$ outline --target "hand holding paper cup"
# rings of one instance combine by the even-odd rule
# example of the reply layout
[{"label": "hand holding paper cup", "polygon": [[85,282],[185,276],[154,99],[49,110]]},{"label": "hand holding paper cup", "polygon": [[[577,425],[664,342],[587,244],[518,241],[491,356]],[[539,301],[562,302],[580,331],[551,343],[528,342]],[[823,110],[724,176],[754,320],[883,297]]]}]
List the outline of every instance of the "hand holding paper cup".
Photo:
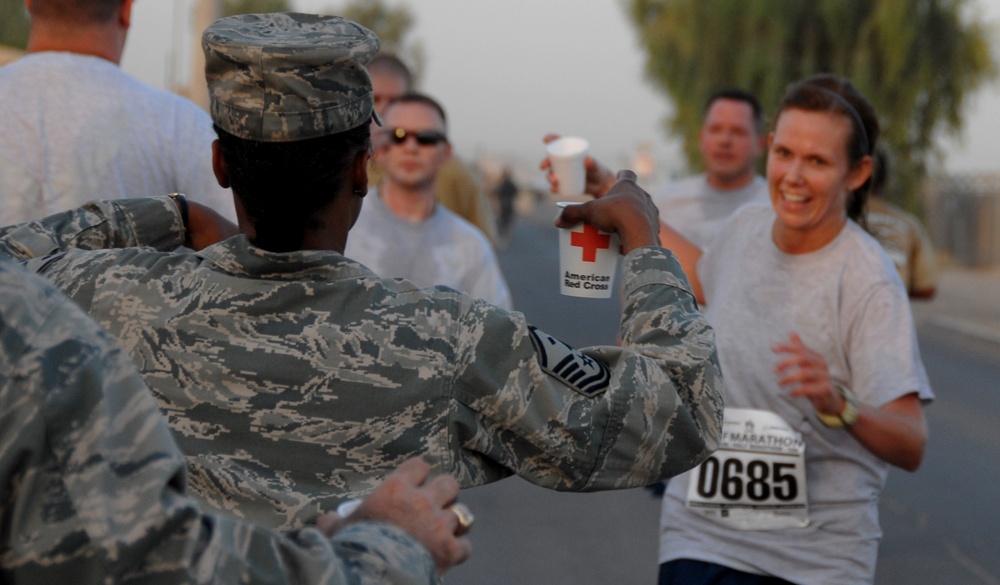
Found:
[{"label": "hand holding paper cup", "polygon": [[586,173],[584,161],[590,144],[585,139],[577,137],[563,137],[547,144],[546,149],[552,170],[558,181],[558,194],[562,196],[578,196],[585,194],[586,180]]},{"label": "hand holding paper cup", "polygon": [[[619,240],[616,234],[605,232],[588,223],[580,223],[568,228],[560,229],[560,291],[563,295],[590,298],[611,298],[619,255]],[[573,202],[558,202],[560,208]]]}]

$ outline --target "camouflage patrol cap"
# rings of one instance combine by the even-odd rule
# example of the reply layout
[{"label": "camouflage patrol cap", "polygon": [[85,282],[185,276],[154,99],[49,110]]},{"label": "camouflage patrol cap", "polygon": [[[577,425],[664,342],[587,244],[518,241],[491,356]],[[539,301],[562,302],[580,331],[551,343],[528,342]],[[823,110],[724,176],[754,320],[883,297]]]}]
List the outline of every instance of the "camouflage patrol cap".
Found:
[{"label": "camouflage patrol cap", "polygon": [[320,137],[349,130],[375,119],[372,86],[366,66],[378,51],[380,44],[376,35],[364,27],[340,17],[292,13],[241,14],[217,20],[206,29],[202,38],[212,119],[220,128],[240,138],[268,142],[288,142]]}]

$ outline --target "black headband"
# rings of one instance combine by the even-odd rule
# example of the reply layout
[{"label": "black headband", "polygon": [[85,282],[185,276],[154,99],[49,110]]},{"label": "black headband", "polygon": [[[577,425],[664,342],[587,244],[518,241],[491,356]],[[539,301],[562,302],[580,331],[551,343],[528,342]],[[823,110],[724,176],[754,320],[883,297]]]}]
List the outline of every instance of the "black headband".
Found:
[{"label": "black headband", "polygon": [[812,86],[833,97],[843,105],[851,116],[859,129],[863,140],[863,152],[868,155],[872,155],[871,147],[867,131],[860,115],[853,105],[848,100],[838,93],[824,87],[816,86]]}]

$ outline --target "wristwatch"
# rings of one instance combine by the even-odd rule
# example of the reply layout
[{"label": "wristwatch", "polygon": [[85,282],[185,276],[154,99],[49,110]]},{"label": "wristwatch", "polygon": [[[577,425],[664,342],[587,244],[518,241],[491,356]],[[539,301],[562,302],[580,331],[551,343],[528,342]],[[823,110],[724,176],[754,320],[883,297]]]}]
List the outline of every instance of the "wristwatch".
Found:
[{"label": "wristwatch", "polygon": [[186,230],[188,226],[189,216],[189,207],[185,195],[180,193],[171,193],[167,196],[176,203],[182,216],[182,222]]},{"label": "wristwatch", "polygon": [[844,405],[842,411],[837,415],[826,414],[818,411],[816,413],[820,421],[826,426],[830,428],[849,428],[855,424],[859,416],[859,403],[857,397],[852,390],[844,385],[837,383],[833,383],[834,387],[844,400]]},{"label": "wristwatch", "polygon": [[184,245],[189,247],[191,240],[191,235],[189,225],[189,206],[184,194],[178,193],[171,193],[167,196],[176,203],[179,209],[184,230]]}]

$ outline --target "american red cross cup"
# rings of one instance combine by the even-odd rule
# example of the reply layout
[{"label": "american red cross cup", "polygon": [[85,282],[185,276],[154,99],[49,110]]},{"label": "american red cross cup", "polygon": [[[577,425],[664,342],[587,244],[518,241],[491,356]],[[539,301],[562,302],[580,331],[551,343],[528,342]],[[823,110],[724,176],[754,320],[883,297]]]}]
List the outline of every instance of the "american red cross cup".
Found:
[{"label": "american red cross cup", "polygon": [[[617,235],[605,232],[589,224],[581,223],[569,228],[560,229],[560,292],[564,295],[589,298],[611,298],[615,276],[618,268],[619,250],[620,246]],[[566,202],[559,202],[560,207],[572,203]]]}]

